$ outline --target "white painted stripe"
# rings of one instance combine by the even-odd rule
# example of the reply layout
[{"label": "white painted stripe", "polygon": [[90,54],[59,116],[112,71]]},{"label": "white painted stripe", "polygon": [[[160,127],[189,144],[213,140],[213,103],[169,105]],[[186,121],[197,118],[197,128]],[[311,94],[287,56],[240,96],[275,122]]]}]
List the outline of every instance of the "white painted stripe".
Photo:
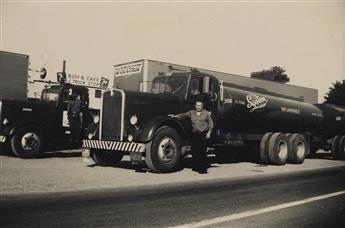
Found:
[{"label": "white painted stripe", "polygon": [[135,145],[134,143],[130,143],[129,149],[127,150],[132,151]]},{"label": "white painted stripe", "polygon": [[117,150],[119,146],[119,142],[116,142],[115,149],[116,150]]},{"label": "white painted stripe", "polygon": [[138,144],[134,144],[134,146],[132,150],[135,152],[137,152]]},{"label": "white painted stripe", "polygon": [[116,142],[113,142],[112,145],[111,150],[114,150],[116,145]]},{"label": "white painted stripe", "polygon": [[125,151],[128,151],[129,144],[127,143],[125,143],[126,147],[125,145]]},{"label": "white painted stripe", "polygon": [[265,208],[254,210],[233,214],[228,215],[211,219],[203,220],[203,221],[186,224],[175,226],[173,227],[199,227],[210,226],[221,223],[228,222],[235,220],[257,215],[261,214],[275,211],[283,209],[300,205],[308,203],[333,197],[340,195],[345,194],[345,189],[344,191],[340,191],[332,193],[314,197],[309,198],[302,200],[291,202]]},{"label": "white painted stripe", "polygon": [[125,146],[125,144],[123,143],[121,143],[121,147],[120,150],[123,151]]}]

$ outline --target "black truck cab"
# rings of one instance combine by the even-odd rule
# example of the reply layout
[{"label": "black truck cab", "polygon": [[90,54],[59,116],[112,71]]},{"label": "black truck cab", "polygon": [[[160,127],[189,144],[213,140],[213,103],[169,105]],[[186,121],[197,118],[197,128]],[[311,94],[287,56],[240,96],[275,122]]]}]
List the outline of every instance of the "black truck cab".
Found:
[{"label": "black truck cab", "polygon": [[2,146],[13,151],[16,156],[24,158],[29,158],[39,156],[48,146],[52,149],[61,149],[78,148],[82,144],[76,143],[70,143],[70,132],[67,117],[68,102],[73,91],[76,91],[80,98],[81,102],[82,122],[83,128],[90,125],[92,121],[92,116],[88,108],[89,103],[88,88],[65,83],[67,84],[63,84],[53,85],[43,90],[41,94],[41,99],[37,100],[26,100],[22,101],[6,99],[0,99],[0,143],[4,144]]}]

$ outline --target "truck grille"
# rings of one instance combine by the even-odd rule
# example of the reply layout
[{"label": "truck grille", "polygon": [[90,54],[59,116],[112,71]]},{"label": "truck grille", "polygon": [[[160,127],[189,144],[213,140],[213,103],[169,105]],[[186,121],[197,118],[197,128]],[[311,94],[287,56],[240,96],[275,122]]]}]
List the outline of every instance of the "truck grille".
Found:
[{"label": "truck grille", "polygon": [[110,95],[110,92],[108,92],[104,93],[103,100],[102,120],[101,137],[102,140],[118,140],[120,139],[121,131],[121,110],[122,100],[121,93],[116,91],[115,91],[114,95]]}]

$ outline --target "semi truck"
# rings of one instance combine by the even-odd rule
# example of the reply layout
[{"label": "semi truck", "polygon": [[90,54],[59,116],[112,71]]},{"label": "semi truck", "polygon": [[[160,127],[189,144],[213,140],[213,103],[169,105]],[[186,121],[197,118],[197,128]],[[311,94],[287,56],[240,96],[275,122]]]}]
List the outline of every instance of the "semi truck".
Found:
[{"label": "semi truck", "polygon": [[124,155],[129,155],[132,163],[138,165],[145,165],[155,172],[173,172],[180,168],[183,157],[188,153],[189,139],[191,128],[190,121],[186,120],[182,121],[169,117],[169,114],[177,114],[193,109],[195,102],[201,95],[205,103],[206,109],[210,112],[215,124],[208,147],[213,148],[216,155],[219,159],[223,159],[234,150],[239,148],[254,147],[258,155],[258,161],[265,164],[283,165],[287,162],[301,164],[310,152],[319,149],[331,149],[333,156],[337,159],[345,159],[345,108],[324,104],[315,105],[293,97],[243,85],[235,85],[219,75],[211,74],[194,70],[187,72],[171,72],[167,74],[160,74],[153,79],[149,91],[143,92],[122,89],[118,86],[104,93],[99,125],[86,133],[87,138],[83,139],[83,157],[91,157],[96,164],[104,166],[115,165],[122,159]]},{"label": "semi truck", "polygon": [[[67,117],[67,112],[68,102],[73,91],[80,95],[82,111],[82,131],[98,118],[99,109],[89,109],[89,92],[87,87],[75,85],[63,82],[50,83],[48,87],[42,90],[40,99],[27,98],[28,64],[28,56],[14,53],[1,52],[1,70],[0,79],[7,83],[0,83],[1,86],[8,87],[4,89],[0,88],[0,150],[5,153],[12,152],[17,156],[23,158],[31,158],[40,156],[46,149],[68,149],[81,147],[81,140],[78,142],[70,142],[70,133]],[[57,73],[58,79],[66,78],[65,65],[64,63],[63,72]]]}]

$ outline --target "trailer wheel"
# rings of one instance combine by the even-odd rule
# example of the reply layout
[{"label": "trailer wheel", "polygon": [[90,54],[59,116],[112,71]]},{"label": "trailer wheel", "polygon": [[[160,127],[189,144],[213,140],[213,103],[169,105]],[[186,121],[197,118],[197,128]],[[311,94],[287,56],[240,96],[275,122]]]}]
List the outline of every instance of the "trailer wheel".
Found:
[{"label": "trailer wheel", "polygon": [[291,134],[288,140],[288,147],[289,148],[288,155],[288,161],[291,163],[296,164],[302,164],[307,154],[309,154],[309,151],[308,151],[310,147],[305,137],[301,134]]},{"label": "trailer wheel", "polygon": [[11,139],[11,147],[13,152],[17,157],[24,158],[33,158],[39,156],[43,151],[44,139],[42,134],[40,130],[34,127],[29,126],[26,126],[19,128],[15,133]]},{"label": "trailer wheel", "polygon": [[273,133],[271,132],[267,132],[269,133],[264,134],[260,142],[260,159],[262,164],[268,164],[269,162],[269,158],[268,151],[269,141]]},{"label": "trailer wheel", "polygon": [[180,137],[176,131],[170,127],[161,127],[156,133],[150,145],[150,149],[146,153],[146,157],[145,161],[147,165],[152,171],[162,173],[172,172],[178,170],[181,162],[182,157],[181,152],[181,141]]},{"label": "trailer wheel", "polygon": [[285,135],[281,133],[273,133],[269,141],[268,152],[270,162],[275,165],[283,165],[286,163],[288,156],[288,141],[286,135]]},{"label": "trailer wheel", "polygon": [[102,166],[114,166],[118,164],[122,159],[124,155],[122,152],[111,151],[107,150],[93,149],[91,151],[91,155],[92,159],[97,165]]},{"label": "trailer wheel", "polygon": [[337,159],[344,160],[345,160],[345,136],[341,136],[340,141],[339,139],[338,155]]},{"label": "trailer wheel", "polygon": [[338,159],[339,159],[339,155],[337,154],[339,154],[338,150],[339,152],[340,142],[340,138],[342,138],[338,135],[337,135],[332,139],[331,148],[331,153],[333,158]]}]

